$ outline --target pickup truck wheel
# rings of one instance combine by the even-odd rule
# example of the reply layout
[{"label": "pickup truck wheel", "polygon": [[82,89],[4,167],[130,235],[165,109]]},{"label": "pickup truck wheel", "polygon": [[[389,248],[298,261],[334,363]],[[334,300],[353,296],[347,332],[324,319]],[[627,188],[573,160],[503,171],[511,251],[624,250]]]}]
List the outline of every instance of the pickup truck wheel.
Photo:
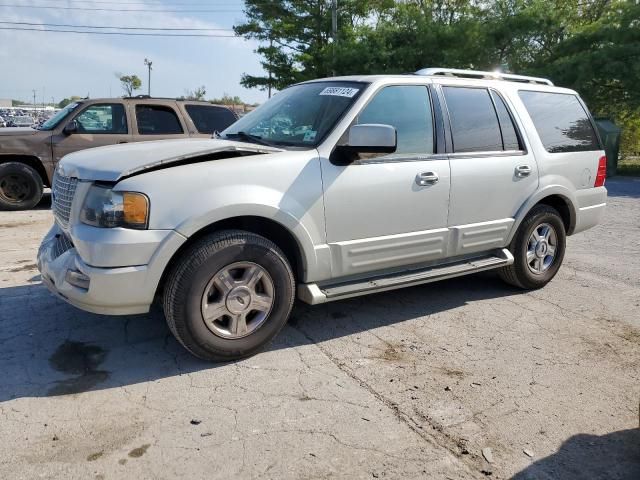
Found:
[{"label": "pickup truck wheel", "polygon": [[544,205],[540,205],[533,208],[524,219],[509,247],[514,257],[514,263],[507,267],[502,268],[499,272],[502,279],[512,285],[525,289],[535,289],[543,287],[555,276],[561,265],[564,256],[566,244],[566,234],[564,224],[559,214],[554,208]]},{"label": "pickup truck wheel", "polygon": [[28,165],[17,162],[0,163],[0,210],[26,210],[34,207],[40,202],[43,192],[43,181],[37,171]]},{"label": "pickup truck wheel", "polygon": [[275,244],[264,237],[245,231],[229,230],[210,235],[200,240],[186,250],[169,274],[164,290],[163,301],[165,316],[170,329],[179,342],[194,355],[205,360],[222,361],[234,360],[252,355],[264,347],[285,325],[293,305],[295,289],[293,272],[285,256]]}]

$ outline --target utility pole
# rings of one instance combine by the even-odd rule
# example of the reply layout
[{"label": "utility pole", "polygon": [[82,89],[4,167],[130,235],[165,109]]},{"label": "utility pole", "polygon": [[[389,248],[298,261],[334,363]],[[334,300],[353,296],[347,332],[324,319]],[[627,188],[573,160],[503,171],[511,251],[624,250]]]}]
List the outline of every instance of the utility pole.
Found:
[{"label": "utility pole", "polygon": [[36,102],[36,90],[34,89],[32,89],[33,97],[33,102],[32,104],[35,110]]},{"label": "utility pole", "polygon": [[150,89],[151,75],[152,65],[152,61],[151,61],[146,58],[144,59],[144,63],[148,68],[148,96],[151,96]]}]

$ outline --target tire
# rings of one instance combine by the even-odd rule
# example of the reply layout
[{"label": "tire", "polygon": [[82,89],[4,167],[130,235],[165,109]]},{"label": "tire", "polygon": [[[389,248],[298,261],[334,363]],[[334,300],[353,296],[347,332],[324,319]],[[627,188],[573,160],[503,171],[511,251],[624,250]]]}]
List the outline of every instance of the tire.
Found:
[{"label": "tire", "polygon": [[[246,231],[229,230],[215,233],[200,239],[185,251],[169,272],[163,294],[163,307],[167,323],[174,336],[192,354],[202,359],[212,361],[227,361],[241,359],[255,354],[271,341],[286,324],[294,302],[295,285],[293,272],[284,254],[274,243],[263,237]],[[204,312],[211,317],[206,322]],[[257,279],[253,285],[248,278]]]},{"label": "tire", "polygon": [[41,200],[43,193],[43,180],[37,171],[28,165],[17,162],[0,163],[0,210],[6,210],[13,211],[30,209],[36,206]]},{"label": "tire", "polygon": [[[510,252],[514,255],[514,263],[499,270],[500,277],[509,284],[524,289],[538,289],[544,287],[557,273],[562,263],[566,248],[566,234],[564,224],[557,210],[546,205],[537,205],[529,212],[521,224],[509,247]],[[538,235],[539,239],[544,240],[545,231],[547,236],[545,241],[538,241],[533,236],[534,230]],[[554,248],[552,256],[550,247]]]}]

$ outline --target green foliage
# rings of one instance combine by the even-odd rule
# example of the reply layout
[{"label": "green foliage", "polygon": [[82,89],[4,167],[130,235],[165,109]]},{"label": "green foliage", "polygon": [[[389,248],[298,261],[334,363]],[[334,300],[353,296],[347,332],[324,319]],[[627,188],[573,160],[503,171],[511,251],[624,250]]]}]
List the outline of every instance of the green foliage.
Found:
[{"label": "green foliage", "polygon": [[225,93],[221,98],[215,98],[210,100],[211,103],[221,105],[241,106],[246,105],[239,96],[231,96]]},{"label": "green foliage", "polygon": [[201,101],[205,99],[206,92],[206,88],[203,84],[202,86],[198,87],[194,90],[187,90],[186,93],[186,97],[182,97],[183,99],[192,100],[196,100]]},{"label": "green foliage", "polygon": [[120,75],[119,79],[124,92],[125,92],[125,96],[130,97],[132,96],[134,91],[140,89],[142,84],[140,78],[135,75]]},{"label": "green foliage", "polygon": [[629,0],[339,0],[337,43],[331,42],[331,0],[245,0],[246,22],[234,27],[236,33],[260,42],[257,52],[261,57],[265,75],[244,74],[241,82],[245,87],[264,89],[271,87],[281,89],[295,82],[332,75],[412,72],[422,67],[439,66],[509,71],[551,78],[556,84],[578,90],[596,115],[610,117],[624,128],[623,151],[638,151],[640,112],[640,1]]},{"label": "green foliage", "polygon": [[59,108],[63,108],[70,104],[71,103],[81,99],[81,97],[79,96],[72,96],[68,98],[65,98],[58,103],[57,106]]}]

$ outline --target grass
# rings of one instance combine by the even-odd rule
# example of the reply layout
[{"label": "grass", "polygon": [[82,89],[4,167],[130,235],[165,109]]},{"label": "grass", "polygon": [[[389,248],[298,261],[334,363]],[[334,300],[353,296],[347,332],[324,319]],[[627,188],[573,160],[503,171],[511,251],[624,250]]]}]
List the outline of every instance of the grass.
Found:
[{"label": "grass", "polygon": [[617,169],[617,175],[634,176],[640,176],[640,157],[635,156],[633,157],[627,157],[619,161]]}]

